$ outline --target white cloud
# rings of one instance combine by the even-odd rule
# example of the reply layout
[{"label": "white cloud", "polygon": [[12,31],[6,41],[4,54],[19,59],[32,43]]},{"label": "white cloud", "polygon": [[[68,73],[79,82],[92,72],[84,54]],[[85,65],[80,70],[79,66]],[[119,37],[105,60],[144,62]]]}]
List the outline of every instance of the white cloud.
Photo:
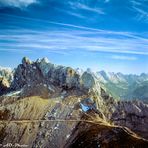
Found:
[{"label": "white cloud", "polygon": [[105,14],[103,10],[101,8],[95,7],[91,7],[88,5],[84,3],[80,2],[70,2],[68,3],[71,8],[75,10],[84,10],[89,11],[95,13],[101,14]]},{"label": "white cloud", "polygon": [[132,56],[128,56],[118,55],[113,55],[112,54],[111,59],[120,60],[129,60],[130,61],[137,60],[137,57]]},{"label": "white cloud", "polygon": [[[78,50],[84,52],[89,52],[93,53],[97,52],[114,53],[118,54],[118,53],[134,55],[148,55],[148,50],[147,40],[142,38],[138,38],[138,36],[132,35],[134,38],[122,35],[123,33],[119,35],[120,34],[114,32],[113,36],[109,36],[108,31],[100,31],[100,32],[81,30],[77,30],[73,31],[69,30],[58,30],[60,31],[52,30],[44,32],[40,31],[20,30],[8,30],[6,34],[4,33],[6,32],[1,32],[0,39],[1,41],[0,46],[0,50],[7,49],[12,49],[12,47],[18,50],[22,49],[36,51],[36,49],[42,49],[50,52],[63,53],[67,53],[76,52],[76,50]],[[119,58],[125,60],[136,60],[133,56],[131,57],[124,57],[114,56],[111,58],[117,59]],[[9,42],[5,42],[9,39]],[[105,37],[108,35],[108,38]],[[120,38],[117,37],[120,36]],[[7,35],[10,34],[12,35]]]},{"label": "white cloud", "polygon": [[132,6],[132,10],[137,13],[136,15],[136,19],[139,20],[143,19],[144,20],[147,22],[148,20],[148,5],[144,5],[144,2],[147,2],[147,0],[132,0],[131,2]]},{"label": "white cloud", "polygon": [[[2,50],[6,49],[6,50],[14,48],[18,50],[20,49],[36,51],[36,49],[42,49],[50,52],[63,53],[69,53],[76,52],[76,50],[78,50],[84,52],[96,53],[98,52],[113,53],[118,55],[118,53],[126,54],[134,56],[137,55],[144,55],[148,56],[148,41],[146,33],[141,34],[137,33],[125,32],[120,32],[105,30],[103,30],[92,28],[82,26],[78,26],[71,24],[66,24],[62,23],[35,19],[20,17],[17,18],[22,19],[27,23],[31,21],[38,21],[42,23],[51,23],[59,26],[59,29],[57,30],[50,29],[45,31],[39,30],[41,31],[33,30],[22,29],[18,30],[19,29],[1,31],[0,38],[1,41],[0,46],[0,50]],[[71,28],[75,28],[76,29],[71,29]],[[14,16],[12,17],[16,17],[18,16]],[[132,60],[134,60],[133,57]],[[117,58],[119,57],[114,57]]]},{"label": "white cloud", "polygon": [[58,10],[57,11],[66,13],[67,14],[78,18],[85,19],[86,19],[86,16],[82,15],[83,14],[78,13],[68,10],[60,8],[54,8]]},{"label": "white cloud", "polygon": [[0,0],[0,6],[4,6],[13,7],[19,7],[17,8],[27,7],[29,5],[37,2],[37,0]]}]

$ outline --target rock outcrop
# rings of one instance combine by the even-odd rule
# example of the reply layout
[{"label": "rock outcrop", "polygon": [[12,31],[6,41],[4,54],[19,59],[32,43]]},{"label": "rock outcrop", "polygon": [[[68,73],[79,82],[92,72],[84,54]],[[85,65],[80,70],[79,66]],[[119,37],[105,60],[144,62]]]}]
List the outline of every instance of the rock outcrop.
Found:
[{"label": "rock outcrop", "polygon": [[118,101],[112,114],[111,120],[115,123],[114,124],[123,126],[127,127],[141,136],[148,139],[148,108],[148,104],[146,104],[140,101]]},{"label": "rock outcrop", "polygon": [[8,90],[13,79],[13,73],[10,69],[6,68],[1,68],[0,66],[0,95],[1,95],[5,93],[6,93],[7,89]]},{"label": "rock outcrop", "polygon": [[10,68],[6,68],[0,67],[0,77],[5,77],[3,78],[7,79],[7,81],[11,83],[13,79],[13,73],[14,73]]},{"label": "rock outcrop", "polygon": [[0,78],[0,94],[2,94],[6,92],[6,91],[10,86],[8,81],[6,81],[8,80],[4,78]]}]

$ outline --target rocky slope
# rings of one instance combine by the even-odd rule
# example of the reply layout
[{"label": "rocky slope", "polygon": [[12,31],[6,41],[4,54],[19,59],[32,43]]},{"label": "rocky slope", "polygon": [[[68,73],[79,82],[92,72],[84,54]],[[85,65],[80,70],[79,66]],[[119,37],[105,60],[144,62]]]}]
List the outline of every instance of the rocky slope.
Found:
[{"label": "rocky slope", "polygon": [[[19,144],[29,147],[47,147],[51,148],[68,147],[87,147],[87,145],[91,147],[109,147],[111,144],[116,147],[120,147],[129,145],[129,147],[140,147],[138,146],[147,147],[148,145],[148,141],[142,138],[148,138],[147,115],[148,105],[142,102],[119,102],[109,95],[106,92],[101,86],[97,78],[89,70],[80,75],[77,71],[69,67],[60,66],[50,63],[46,58],[40,59],[34,62],[31,61],[27,58],[23,58],[22,63],[16,68],[13,80],[5,91],[5,94],[0,96],[0,141],[1,147],[11,142],[12,146]],[[130,130],[119,126],[121,125],[131,128]],[[130,131],[131,130],[140,135],[138,136]],[[123,140],[127,141],[124,144]],[[124,119],[124,123],[122,119]]]},{"label": "rocky slope", "polygon": [[147,139],[148,139],[148,129],[147,131],[148,125],[148,104],[146,104],[140,101],[118,101],[113,112],[112,113],[111,121],[116,125],[119,125],[127,127],[138,134]]},{"label": "rocky slope", "polygon": [[[80,121],[76,128],[73,131],[68,141],[65,146],[67,148],[76,148],[74,147],[83,148],[91,148],[89,147],[97,148],[101,147],[106,148],[120,148],[124,147],[128,148],[133,147],[137,147],[146,148],[147,146],[147,142],[143,139],[139,137],[128,129],[124,127],[118,126],[114,126],[109,124],[105,122],[94,113],[95,112],[90,111],[89,114],[89,116],[84,114],[83,119],[91,120],[92,122],[85,122]],[[91,114],[91,118],[90,116]]]}]

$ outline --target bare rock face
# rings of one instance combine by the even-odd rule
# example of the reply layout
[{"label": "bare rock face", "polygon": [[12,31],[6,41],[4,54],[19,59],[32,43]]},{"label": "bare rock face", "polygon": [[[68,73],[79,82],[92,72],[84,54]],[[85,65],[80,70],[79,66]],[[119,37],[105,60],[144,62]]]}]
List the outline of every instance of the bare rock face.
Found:
[{"label": "bare rock face", "polygon": [[148,138],[148,104],[144,103],[140,101],[120,101],[116,104],[116,108],[112,114],[111,120],[117,125],[120,125],[125,126],[129,128],[140,135],[141,136],[145,138]]},{"label": "bare rock face", "polygon": [[[138,147],[146,148],[148,145],[148,141],[141,138],[128,129],[124,127],[120,127],[111,125],[99,118],[97,114],[96,115],[92,112],[90,112],[89,116],[85,115],[81,118],[87,119],[88,122],[79,122],[72,132],[71,136],[70,137],[65,146],[65,148],[91,148],[89,147],[96,148],[114,148],[131,147],[140,148]],[[92,115],[91,117],[91,121],[90,119],[90,115]]]},{"label": "bare rock face", "polygon": [[9,81],[8,83],[7,79],[3,78],[0,78],[0,94],[3,94],[5,91],[6,93],[6,91],[9,87]]},{"label": "bare rock face", "polygon": [[11,89],[14,90],[18,90],[24,87],[25,85],[32,86],[38,83],[38,84],[43,82],[42,76],[41,72],[37,68],[35,63],[31,63],[31,61],[29,59],[25,58],[23,58],[22,63],[23,64],[18,65],[14,74],[14,79],[11,85]]},{"label": "bare rock face", "polygon": [[[35,62],[31,62],[29,59],[25,58],[23,58],[22,63],[17,68],[14,75],[14,80],[11,85],[11,89],[15,91],[21,89],[21,88],[25,88],[27,89],[29,87],[34,88],[34,90],[38,88],[40,89],[42,87],[47,89],[48,90],[53,92],[58,89],[68,89],[66,90],[75,89],[80,89],[80,77],[77,73],[76,71],[69,67],[59,66],[53,64],[49,62],[46,58],[40,59],[39,59]],[[37,93],[39,92],[36,92],[33,94]]]},{"label": "bare rock face", "polygon": [[6,68],[0,68],[0,95],[1,95],[5,93],[6,93],[6,92],[10,86],[11,83],[13,79],[13,73],[10,69]]},{"label": "bare rock face", "polygon": [[86,87],[88,89],[90,89],[94,87],[95,85],[95,81],[94,77],[90,74],[92,73],[84,72],[82,76],[82,82],[85,88]]},{"label": "bare rock face", "polygon": [[94,73],[90,72],[92,71],[87,69],[88,70],[84,72],[81,77],[81,80],[84,87],[91,91],[97,91],[99,94],[98,95],[102,94],[101,93],[101,88],[99,84],[99,82],[95,76]]},{"label": "bare rock face", "polygon": [[0,67],[0,77],[4,77],[6,79],[10,82],[12,82],[13,78],[13,72],[10,68],[6,68]]}]

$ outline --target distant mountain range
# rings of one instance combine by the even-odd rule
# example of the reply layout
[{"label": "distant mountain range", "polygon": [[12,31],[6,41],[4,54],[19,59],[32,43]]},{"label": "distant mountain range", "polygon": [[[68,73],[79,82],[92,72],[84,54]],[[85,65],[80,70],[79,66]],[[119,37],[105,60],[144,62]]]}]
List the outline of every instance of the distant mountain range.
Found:
[{"label": "distant mountain range", "polygon": [[131,74],[126,74],[110,72],[100,71],[96,73],[96,75],[98,78],[101,84],[106,90],[109,93],[114,97],[117,98],[126,99],[124,100],[134,99],[147,100],[148,98],[148,74],[144,73],[143,73],[139,75]]},{"label": "distant mountain range", "polygon": [[[108,72],[101,70],[103,71],[94,72],[89,68],[88,67],[87,72],[92,74],[103,88],[112,96],[117,99],[126,100],[132,100],[134,99],[146,101],[148,100],[148,74],[144,73],[139,74],[141,75],[131,74],[124,74],[120,72],[116,73],[112,72]],[[13,80],[13,74],[15,70],[12,71],[12,70],[8,68],[4,68],[0,67],[0,81],[2,81],[4,85],[4,86],[0,88],[0,93],[2,89],[3,91],[8,84],[9,87],[9,83]],[[82,69],[78,68],[76,70],[79,75],[81,75],[85,72]],[[3,76],[3,80],[2,78]]]}]

